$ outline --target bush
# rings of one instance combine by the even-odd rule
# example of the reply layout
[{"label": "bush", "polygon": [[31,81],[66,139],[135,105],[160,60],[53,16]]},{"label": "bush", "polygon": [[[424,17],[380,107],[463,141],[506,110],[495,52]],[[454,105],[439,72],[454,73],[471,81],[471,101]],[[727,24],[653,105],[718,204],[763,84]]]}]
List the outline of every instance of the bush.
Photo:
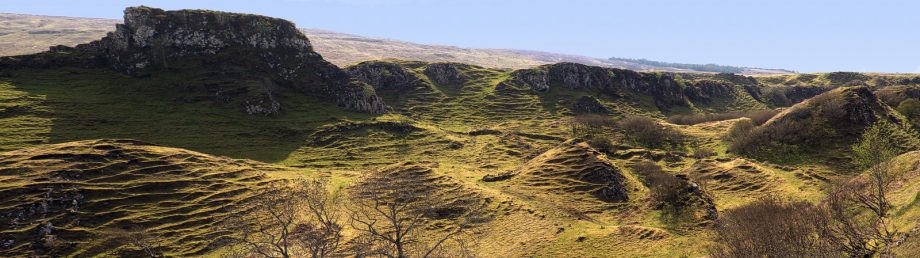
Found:
[{"label": "bush", "polygon": [[824,214],[821,208],[806,201],[786,201],[775,198],[766,198],[726,212],[720,219],[716,227],[717,237],[716,245],[710,247],[711,256],[717,258],[740,257],[843,257],[842,253],[836,250],[832,243],[821,237],[825,218]]},{"label": "bush", "polygon": [[899,112],[913,121],[916,121],[920,116],[920,100],[914,99],[908,99],[899,103],[897,109]]},{"label": "bush", "polygon": [[770,103],[777,106],[789,106],[795,103],[786,96],[791,87],[784,87],[778,86],[776,87],[768,87],[763,90],[763,98],[765,102]]},{"label": "bush", "polygon": [[742,119],[734,124],[729,130],[723,140],[729,144],[728,151],[741,154],[744,153],[749,153],[757,147],[754,141],[753,135],[755,127],[754,123],[749,119]]},{"label": "bush", "polygon": [[652,201],[658,208],[663,210],[665,214],[675,218],[681,216],[686,207],[690,205],[692,196],[688,190],[690,186],[688,181],[671,174],[661,169],[655,162],[643,161],[632,166],[634,173],[640,177],[645,185],[649,188]]},{"label": "bush", "polygon": [[692,157],[698,159],[700,159],[709,157],[717,155],[716,154],[716,153],[712,148],[708,147],[700,147],[696,149],[695,149],[693,154]]},{"label": "bush", "polygon": [[587,136],[591,136],[602,133],[605,130],[614,126],[614,122],[609,116],[593,114],[582,114],[573,117],[569,122],[569,124],[572,130],[573,137]]},{"label": "bush", "polygon": [[753,111],[735,112],[711,114],[701,114],[679,115],[672,116],[667,119],[667,121],[674,124],[687,125],[691,125],[708,122],[717,121],[721,121],[746,117],[752,120],[756,126],[762,124],[780,112],[777,110],[763,110]]},{"label": "bush", "polygon": [[611,141],[607,138],[599,135],[594,135],[588,140],[588,144],[594,148],[600,151],[606,152],[610,151],[613,147],[613,145]]},{"label": "bush", "polygon": [[626,134],[626,136],[638,144],[648,147],[659,147],[668,144],[679,144],[683,139],[683,135],[671,128],[663,125],[651,118],[636,116],[624,118],[616,123],[616,126]]}]

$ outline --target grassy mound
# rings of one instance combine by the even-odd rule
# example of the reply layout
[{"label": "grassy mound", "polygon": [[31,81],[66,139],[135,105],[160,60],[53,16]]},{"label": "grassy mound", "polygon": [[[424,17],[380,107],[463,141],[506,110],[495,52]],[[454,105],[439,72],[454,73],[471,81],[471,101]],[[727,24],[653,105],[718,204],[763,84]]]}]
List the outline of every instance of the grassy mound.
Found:
[{"label": "grassy mound", "polygon": [[201,254],[208,251],[214,236],[215,218],[231,212],[237,212],[238,205],[247,198],[250,191],[257,189],[272,179],[264,173],[284,170],[278,167],[261,163],[215,156],[179,149],[162,147],[132,140],[92,140],[42,146],[0,153],[0,217],[9,223],[0,224],[0,237],[6,246],[0,253],[4,256],[48,255],[53,256],[91,256],[107,251],[100,248],[111,248],[96,234],[110,228],[142,228],[161,237],[168,254],[181,256]]},{"label": "grassy mound", "polygon": [[893,137],[909,137],[912,133],[906,118],[882,102],[867,87],[844,87],[829,91],[784,110],[763,124],[751,130],[743,139],[736,137],[735,149],[757,156],[781,162],[802,162],[803,157],[817,157],[821,160],[846,164],[846,156],[838,154],[848,150],[865,128],[879,121],[886,121],[892,123],[899,133]]},{"label": "grassy mound", "polygon": [[393,191],[394,187],[412,189],[408,192],[416,194],[419,198],[424,198],[435,206],[430,213],[425,215],[430,219],[449,218],[469,211],[465,209],[485,209],[492,202],[476,189],[448,176],[441,175],[434,170],[440,165],[436,163],[418,162],[404,162],[397,164],[391,165],[370,173],[358,183],[352,187],[359,195],[368,194],[380,194],[385,195]]},{"label": "grassy mound", "polygon": [[920,215],[920,179],[920,165],[917,164],[920,159],[920,151],[912,151],[901,155],[893,159],[890,164],[890,170],[895,176],[895,180],[889,193],[888,197],[893,209],[894,227],[905,234],[900,236],[899,245],[893,249],[897,257],[913,257],[920,254]]},{"label": "grassy mound", "polygon": [[783,183],[783,179],[779,177],[770,169],[744,159],[725,160],[720,161],[711,159],[705,159],[696,162],[683,172],[699,180],[707,192],[713,195],[718,200],[720,200],[722,205],[729,204],[737,200],[753,200],[761,197],[766,194],[776,193],[780,190],[779,188]]},{"label": "grassy mound", "polygon": [[565,142],[561,146],[549,150],[531,160],[518,170],[511,182],[530,192],[555,201],[567,203],[575,209],[608,207],[612,204],[627,202],[638,197],[634,193],[640,190],[641,185],[630,175],[626,174],[614,164],[602,153],[593,149],[585,143]]}]

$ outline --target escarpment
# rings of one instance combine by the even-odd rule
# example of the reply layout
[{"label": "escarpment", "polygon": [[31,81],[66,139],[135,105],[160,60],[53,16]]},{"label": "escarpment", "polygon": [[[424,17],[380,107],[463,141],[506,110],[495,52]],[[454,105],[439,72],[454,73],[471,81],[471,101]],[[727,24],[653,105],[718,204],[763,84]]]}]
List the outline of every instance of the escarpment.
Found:
[{"label": "escarpment", "polygon": [[217,78],[249,83],[231,83],[204,85],[192,87],[241,106],[246,113],[270,115],[280,113],[282,106],[277,97],[287,92],[310,95],[333,102],[340,106],[361,112],[384,113],[384,105],[371,87],[350,78],[349,74],[323,59],[312,47],[309,40],[289,21],[256,15],[199,10],[166,11],[147,7],[130,7],[124,11],[124,24],[117,25],[116,30],[100,40],[74,47],[52,47],[50,51],[28,56],[4,58],[0,63],[2,68],[71,66],[101,68],[110,68],[125,74],[142,77],[165,73],[198,69],[209,71]]},{"label": "escarpment", "polygon": [[530,90],[537,92],[548,92],[557,87],[568,90],[590,90],[616,97],[631,95],[638,95],[651,97],[655,105],[662,111],[667,111],[676,107],[689,107],[698,102],[706,103],[715,98],[733,97],[739,94],[750,94],[745,91],[739,93],[736,84],[711,81],[692,82],[682,79],[678,75],[663,73],[648,73],[619,69],[589,66],[572,63],[559,63],[532,68],[514,71],[509,79],[497,84],[496,89],[500,91],[506,91],[511,89]]}]

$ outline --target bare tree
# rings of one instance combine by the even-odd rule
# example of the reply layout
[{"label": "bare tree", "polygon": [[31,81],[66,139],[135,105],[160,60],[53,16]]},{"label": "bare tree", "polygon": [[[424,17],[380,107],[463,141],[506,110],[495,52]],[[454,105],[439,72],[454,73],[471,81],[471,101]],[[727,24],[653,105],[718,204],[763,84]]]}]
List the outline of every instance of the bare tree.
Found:
[{"label": "bare tree", "polygon": [[257,191],[248,204],[250,208],[247,212],[236,213],[229,216],[222,222],[222,227],[228,234],[232,251],[229,256],[293,257],[326,257],[333,256],[341,251],[339,246],[342,238],[342,225],[340,221],[340,196],[338,192],[329,193],[326,189],[326,181],[293,180],[295,181],[275,181],[262,190]]},{"label": "bare tree", "polygon": [[896,176],[891,169],[891,161],[902,151],[891,135],[893,131],[898,130],[894,124],[881,120],[865,130],[859,142],[852,147],[854,154],[854,163],[863,168],[867,169],[865,178],[858,178],[844,185],[836,196],[842,198],[841,204],[849,204],[854,207],[868,210],[875,227],[873,231],[875,239],[883,245],[883,249],[875,250],[885,255],[889,254],[887,250],[895,239],[897,232],[891,224],[890,217],[891,204],[887,195]]},{"label": "bare tree", "polygon": [[889,162],[900,153],[900,149],[888,133],[894,125],[881,121],[867,128],[859,142],[852,147],[854,154],[854,163],[863,168],[867,169],[866,193],[855,196],[860,204],[880,217],[887,217],[891,207],[887,197],[887,192],[894,180],[894,176],[891,171]]},{"label": "bare tree", "polygon": [[901,149],[891,136],[893,131],[898,129],[892,124],[884,121],[880,121],[865,130],[859,142],[852,146],[854,163],[860,167],[866,169],[866,174],[847,181],[835,184],[831,189],[824,203],[827,218],[822,233],[822,237],[829,239],[838,245],[839,249],[853,256],[869,256],[877,253],[883,256],[890,256],[889,249],[899,234],[890,221],[890,212],[892,208],[888,195],[896,176],[891,169],[891,160],[900,153]]},{"label": "bare tree", "polygon": [[302,251],[315,258],[332,256],[340,252],[340,244],[342,241],[342,232],[343,226],[341,222],[343,214],[342,199],[342,193],[341,188],[329,193],[327,189],[327,183],[324,181],[314,181],[301,184],[300,198],[304,202],[307,215],[313,223],[302,223],[295,227],[294,234],[294,239],[298,244],[297,246],[303,249]]},{"label": "bare tree", "polygon": [[891,169],[892,159],[902,151],[892,133],[900,128],[883,120],[866,129],[859,142],[852,147],[854,164],[866,169],[866,174],[834,185],[828,192],[827,197],[819,206],[802,201],[782,201],[767,199],[730,211],[724,215],[717,230],[721,242],[711,250],[714,257],[818,257],[846,255],[853,257],[891,257],[890,249],[900,234],[890,220],[892,206],[887,195],[897,176]]},{"label": "bare tree", "polygon": [[875,216],[866,216],[861,209],[856,208],[853,201],[855,196],[862,195],[858,192],[865,190],[853,184],[843,183],[833,187],[829,193],[823,204],[825,218],[820,225],[820,234],[821,238],[826,239],[835,244],[836,248],[852,257],[865,257],[875,253],[876,246],[873,240],[876,235],[875,231],[878,221],[874,221]]},{"label": "bare tree", "polygon": [[841,253],[836,251],[832,243],[819,237],[820,230],[823,217],[820,208],[815,205],[805,201],[786,201],[772,197],[768,197],[750,204],[728,211],[719,219],[716,229],[718,239],[715,245],[710,247],[711,256],[716,258],[753,257],[840,257]]},{"label": "bare tree", "polygon": [[[387,175],[383,175],[378,172],[377,176],[370,177],[353,189],[352,203],[349,207],[352,228],[358,232],[358,236],[353,242],[357,256],[378,256],[402,258],[407,257],[442,257],[448,253],[454,256],[471,256],[468,240],[463,236],[480,217],[478,206],[466,201],[447,201],[440,198],[434,187],[424,182],[422,178]],[[449,222],[440,230],[424,230],[426,222],[437,220]]]}]

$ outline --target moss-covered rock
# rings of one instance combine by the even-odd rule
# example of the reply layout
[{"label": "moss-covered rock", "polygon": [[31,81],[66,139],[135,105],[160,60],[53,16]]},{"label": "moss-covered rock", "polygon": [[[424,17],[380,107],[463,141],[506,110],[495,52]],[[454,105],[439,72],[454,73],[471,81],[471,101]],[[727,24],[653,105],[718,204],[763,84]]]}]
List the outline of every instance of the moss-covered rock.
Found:
[{"label": "moss-covered rock", "polygon": [[423,73],[434,83],[441,85],[451,85],[462,84],[466,79],[461,71],[463,68],[469,69],[469,65],[453,63],[432,63],[425,66]]},{"label": "moss-covered rock", "polygon": [[413,72],[399,64],[394,62],[378,61],[366,61],[346,68],[346,71],[354,78],[370,85],[376,90],[401,91],[412,89],[416,84],[420,83],[420,78]]}]

